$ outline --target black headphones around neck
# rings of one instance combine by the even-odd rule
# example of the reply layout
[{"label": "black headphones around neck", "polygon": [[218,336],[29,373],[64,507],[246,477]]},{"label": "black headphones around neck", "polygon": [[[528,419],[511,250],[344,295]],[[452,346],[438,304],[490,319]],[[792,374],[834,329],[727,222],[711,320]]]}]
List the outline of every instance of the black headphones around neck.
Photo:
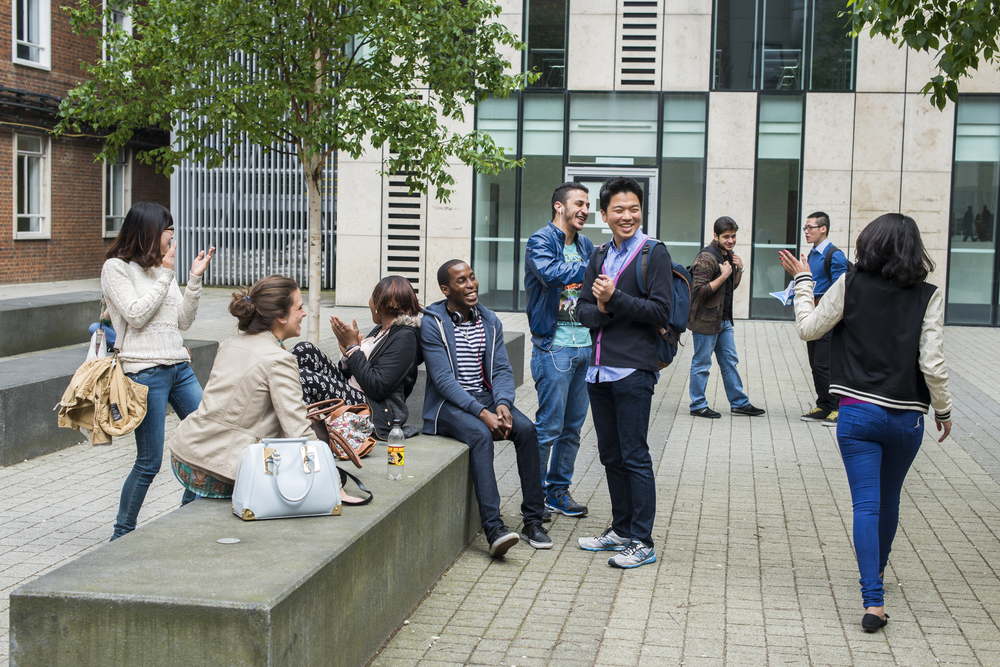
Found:
[{"label": "black headphones around neck", "polygon": [[[461,313],[448,310],[448,312],[452,321],[456,326],[463,324],[464,319]],[[470,322],[476,322],[481,317],[477,306],[472,306],[470,313]]]}]

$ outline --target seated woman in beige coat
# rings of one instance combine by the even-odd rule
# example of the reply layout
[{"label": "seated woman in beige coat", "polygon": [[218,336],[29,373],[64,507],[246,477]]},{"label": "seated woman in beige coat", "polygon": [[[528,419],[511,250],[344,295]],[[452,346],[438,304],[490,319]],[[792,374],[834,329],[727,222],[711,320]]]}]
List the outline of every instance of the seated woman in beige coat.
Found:
[{"label": "seated woman in beige coat", "polygon": [[[306,314],[300,290],[294,280],[274,274],[260,280],[249,289],[234,294],[228,311],[238,319],[240,335],[221,343],[198,409],[179,424],[170,439],[171,463],[175,476],[186,489],[206,498],[231,498],[241,453],[246,446],[265,438],[316,437],[308,421],[295,357],[284,348],[284,340],[300,336],[301,322]],[[350,496],[342,496],[345,503],[361,501]]]}]

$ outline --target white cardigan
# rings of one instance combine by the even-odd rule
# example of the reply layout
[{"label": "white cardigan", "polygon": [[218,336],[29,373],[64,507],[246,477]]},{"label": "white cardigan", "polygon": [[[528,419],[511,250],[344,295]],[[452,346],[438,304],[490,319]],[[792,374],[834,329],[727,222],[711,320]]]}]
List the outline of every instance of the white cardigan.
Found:
[{"label": "white cardigan", "polygon": [[124,345],[119,355],[124,373],[134,373],[159,365],[172,365],[191,360],[180,331],[187,330],[195,320],[202,291],[202,277],[190,274],[183,297],[177,284],[174,271],[161,267],[144,268],[133,262],[127,264],[119,259],[109,259],[104,264],[101,277],[102,290],[107,301],[110,318],[116,332],[118,344]]}]

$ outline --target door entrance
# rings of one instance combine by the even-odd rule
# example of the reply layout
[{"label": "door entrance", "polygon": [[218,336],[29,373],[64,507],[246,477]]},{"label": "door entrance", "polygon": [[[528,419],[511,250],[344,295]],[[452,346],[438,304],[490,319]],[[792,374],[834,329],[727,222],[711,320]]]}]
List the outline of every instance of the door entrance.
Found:
[{"label": "door entrance", "polygon": [[642,224],[643,232],[654,238],[658,237],[657,212],[658,174],[655,168],[649,169],[602,167],[567,167],[565,171],[565,180],[579,182],[588,188],[590,203],[590,215],[582,233],[594,243],[595,247],[612,239],[611,229],[603,221],[600,214],[599,193],[602,186],[606,181],[618,176],[627,176],[636,179],[643,191],[642,206],[643,213]]}]

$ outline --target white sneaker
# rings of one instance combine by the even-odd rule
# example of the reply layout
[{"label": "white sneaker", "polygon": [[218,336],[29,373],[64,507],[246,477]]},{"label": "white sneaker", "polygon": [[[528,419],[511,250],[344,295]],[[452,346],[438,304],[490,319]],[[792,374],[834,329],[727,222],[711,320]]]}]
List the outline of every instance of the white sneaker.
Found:
[{"label": "white sneaker", "polygon": [[657,558],[652,547],[648,547],[637,540],[632,540],[619,553],[610,558],[608,562],[610,566],[626,569],[635,568],[647,564],[655,563]]},{"label": "white sneaker", "polygon": [[617,535],[610,527],[597,537],[583,537],[578,539],[579,548],[590,551],[605,551],[609,550],[618,551],[622,550],[624,546],[629,543],[630,539]]}]

